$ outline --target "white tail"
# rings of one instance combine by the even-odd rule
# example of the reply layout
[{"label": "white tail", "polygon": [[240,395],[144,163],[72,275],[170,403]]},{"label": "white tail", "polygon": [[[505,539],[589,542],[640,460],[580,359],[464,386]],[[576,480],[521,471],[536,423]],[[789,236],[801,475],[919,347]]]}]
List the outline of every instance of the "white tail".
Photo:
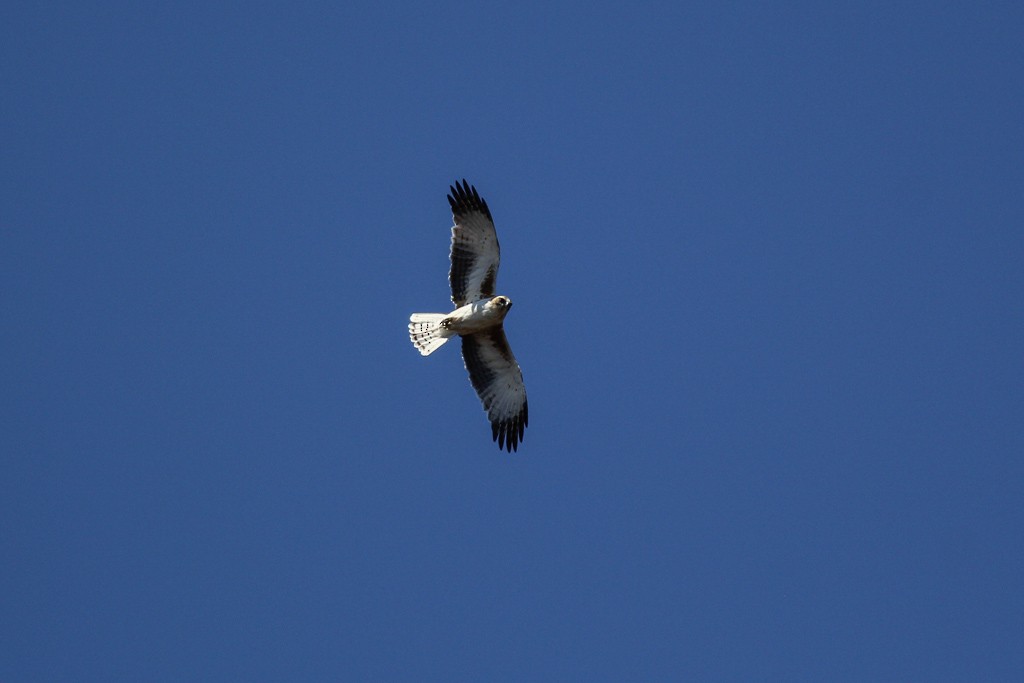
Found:
[{"label": "white tail", "polygon": [[446,318],[447,314],[423,313],[415,313],[410,316],[409,333],[411,341],[422,355],[429,355],[444,344],[452,335],[444,328],[440,326],[440,322]]}]

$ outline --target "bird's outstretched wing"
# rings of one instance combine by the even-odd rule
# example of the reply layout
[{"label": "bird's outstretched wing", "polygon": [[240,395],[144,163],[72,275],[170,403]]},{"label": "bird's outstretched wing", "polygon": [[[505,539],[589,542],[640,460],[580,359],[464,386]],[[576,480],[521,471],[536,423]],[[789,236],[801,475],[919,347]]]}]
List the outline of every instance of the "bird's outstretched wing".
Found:
[{"label": "bird's outstretched wing", "polygon": [[456,307],[493,296],[500,259],[500,249],[491,215],[486,203],[478,194],[476,190],[463,179],[462,184],[451,185],[448,200],[452,208],[454,224],[452,230],[450,282],[452,293],[452,300]]},{"label": "bird's outstretched wing", "polygon": [[528,403],[521,370],[508,344],[503,328],[499,325],[484,331],[462,337],[462,349],[464,361],[472,384],[480,399],[491,423],[493,440],[509,452],[516,451],[528,422]]}]

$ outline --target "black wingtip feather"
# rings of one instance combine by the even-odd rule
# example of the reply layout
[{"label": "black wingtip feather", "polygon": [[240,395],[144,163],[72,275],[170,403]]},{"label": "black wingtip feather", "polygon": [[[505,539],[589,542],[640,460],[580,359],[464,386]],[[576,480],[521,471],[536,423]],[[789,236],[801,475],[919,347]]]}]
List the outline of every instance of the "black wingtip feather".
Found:
[{"label": "black wingtip feather", "polygon": [[498,443],[500,450],[506,450],[509,452],[517,452],[518,446],[523,440],[527,423],[527,417],[525,407],[524,411],[514,418],[503,422],[492,422],[492,440]]},{"label": "black wingtip feather", "polygon": [[450,193],[447,197],[454,216],[457,217],[475,211],[481,211],[488,219],[493,221],[486,201],[481,198],[475,187],[471,185],[463,178],[460,185],[459,180],[449,187]]}]

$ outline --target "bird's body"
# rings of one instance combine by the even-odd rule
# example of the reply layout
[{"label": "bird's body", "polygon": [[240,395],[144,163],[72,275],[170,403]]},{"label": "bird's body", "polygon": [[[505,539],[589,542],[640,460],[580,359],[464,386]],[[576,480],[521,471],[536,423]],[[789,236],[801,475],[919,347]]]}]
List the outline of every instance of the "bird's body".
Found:
[{"label": "bird's body", "polygon": [[455,334],[462,335],[475,333],[502,323],[512,304],[511,300],[503,296],[497,296],[486,300],[482,300],[467,304],[453,311],[440,324]]},{"label": "bird's body", "polygon": [[409,332],[411,340],[422,355],[429,355],[453,337],[461,336],[463,357],[473,386],[481,400],[491,422],[494,441],[511,452],[517,450],[528,421],[528,405],[521,371],[505,337],[503,322],[513,303],[508,297],[495,295],[494,291],[500,258],[500,250],[490,211],[475,189],[463,180],[462,185],[455,183],[448,198],[453,211],[450,282],[455,310],[449,313],[415,313],[410,316]]}]

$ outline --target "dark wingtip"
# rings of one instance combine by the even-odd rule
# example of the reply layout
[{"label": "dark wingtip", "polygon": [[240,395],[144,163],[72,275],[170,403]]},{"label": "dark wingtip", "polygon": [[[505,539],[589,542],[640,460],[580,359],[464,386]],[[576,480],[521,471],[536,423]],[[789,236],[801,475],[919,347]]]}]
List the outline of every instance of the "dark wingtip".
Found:
[{"label": "dark wingtip", "polygon": [[504,422],[495,422],[491,424],[492,428],[492,440],[498,443],[499,449],[508,451],[509,453],[518,451],[518,446],[523,440],[526,424],[520,419],[517,418],[512,420]]},{"label": "dark wingtip", "polygon": [[485,201],[479,195],[475,187],[469,184],[467,180],[463,178],[460,183],[457,179],[454,185],[449,187],[450,191],[448,198],[450,204],[454,215],[458,216],[463,213],[475,210],[480,211],[489,219],[493,221],[488,207]]}]

